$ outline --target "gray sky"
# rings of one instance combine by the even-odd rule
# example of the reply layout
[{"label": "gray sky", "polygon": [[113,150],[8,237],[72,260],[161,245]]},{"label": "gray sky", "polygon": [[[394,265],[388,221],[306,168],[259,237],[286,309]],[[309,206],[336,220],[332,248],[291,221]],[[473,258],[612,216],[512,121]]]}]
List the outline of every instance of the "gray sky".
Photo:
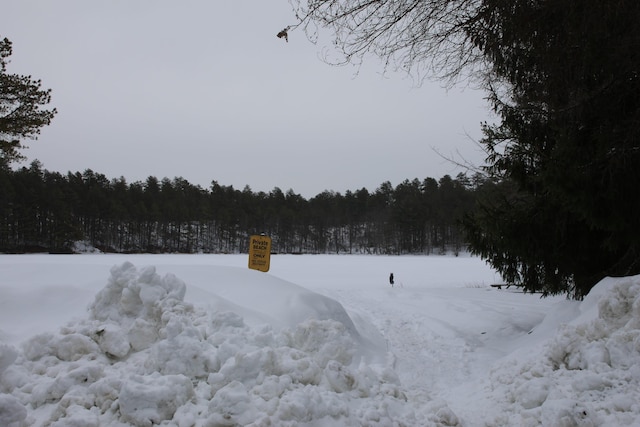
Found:
[{"label": "gray sky", "polygon": [[308,199],[325,190],[375,190],[384,180],[396,185],[405,179],[455,175],[462,170],[436,155],[459,156],[480,165],[485,157],[473,140],[480,139],[480,123],[491,118],[483,93],[467,88],[443,89],[439,82],[427,82],[417,88],[408,76],[392,72],[382,75],[383,67],[377,58],[369,58],[356,77],[354,66],[333,67],[320,60],[321,51],[332,43],[328,36],[312,45],[300,29],[290,33],[288,43],[276,37],[277,31],[295,22],[288,0],[225,0],[215,1],[113,0],[109,1],[65,0],[4,0],[0,17],[0,35],[14,42],[8,72],[31,75],[53,91],[52,104],[59,112],[37,141],[27,141],[27,163],[38,158],[49,171],[74,172],[91,169],[113,179],[124,175],[128,182],[143,181],[149,176],[174,178],[178,176],[208,189],[212,180],[241,189],[248,184],[254,191],[293,190]]}]

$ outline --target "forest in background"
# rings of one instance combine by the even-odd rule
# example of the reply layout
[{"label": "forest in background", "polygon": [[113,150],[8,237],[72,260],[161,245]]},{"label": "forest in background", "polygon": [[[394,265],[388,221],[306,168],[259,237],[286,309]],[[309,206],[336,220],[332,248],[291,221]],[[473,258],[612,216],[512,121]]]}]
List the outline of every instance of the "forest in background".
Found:
[{"label": "forest in background", "polygon": [[458,252],[466,249],[466,240],[459,220],[474,206],[479,193],[490,184],[480,175],[433,178],[406,180],[394,187],[387,180],[372,192],[364,188],[343,193],[325,191],[307,200],[290,189],[285,192],[276,187],[269,192],[254,192],[248,185],[241,190],[213,181],[207,190],[178,177],[172,179],[149,177],[143,182],[128,183],[124,177],[112,179],[91,170],[65,174],[47,171],[39,161],[33,161],[30,166],[13,170],[8,167],[0,167],[0,252],[9,253],[39,252],[72,253],[75,242],[82,241],[104,252],[137,253],[247,253],[249,235],[264,233],[272,238],[272,252],[279,253],[418,254]]},{"label": "forest in background", "polygon": [[[298,27],[314,42],[320,26],[332,32],[339,63],[358,65],[371,54],[380,58],[387,69],[404,70],[419,81],[430,76],[453,85],[463,80],[484,89],[497,122],[481,124],[483,137],[478,142],[486,156],[482,171],[485,181],[480,188],[463,176],[407,181],[394,188],[386,181],[373,193],[364,190],[342,194],[326,191],[307,201],[292,192],[254,193],[248,186],[242,192],[213,182],[208,191],[179,179],[128,184],[124,178],[112,180],[92,172],[63,175],[47,173],[38,163],[2,177],[0,207],[4,220],[0,246],[10,250],[69,251],[70,242],[85,239],[107,250],[166,252],[243,252],[248,233],[263,232],[275,237],[277,252],[420,253],[461,249],[466,240],[471,252],[486,260],[507,282],[544,295],[563,293],[580,300],[604,277],[640,275],[640,200],[636,183],[640,182],[640,48],[640,3],[635,0],[599,0],[576,2],[432,0],[429,7],[413,0],[328,0],[324,1],[292,0],[297,24],[284,28],[284,35]],[[44,108],[51,100],[51,89],[42,89],[40,80],[6,72],[13,45],[7,38],[0,40],[0,169],[22,158],[23,140],[37,138],[41,128],[48,125],[58,110]],[[460,217],[466,238],[460,233]]]}]

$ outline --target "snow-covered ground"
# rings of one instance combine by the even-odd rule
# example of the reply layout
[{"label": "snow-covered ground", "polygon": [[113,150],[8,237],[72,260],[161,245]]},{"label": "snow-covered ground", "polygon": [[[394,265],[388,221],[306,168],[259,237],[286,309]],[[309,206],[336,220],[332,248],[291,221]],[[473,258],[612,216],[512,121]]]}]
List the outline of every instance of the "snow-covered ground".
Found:
[{"label": "snow-covered ground", "polygon": [[[640,277],[603,280],[583,302],[521,294],[517,289],[498,289],[488,286],[501,280],[479,258],[467,257],[273,255],[269,274],[247,269],[247,255],[0,255],[0,426],[254,426],[640,426]],[[389,273],[395,274],[395,287],[388,285]]]}]

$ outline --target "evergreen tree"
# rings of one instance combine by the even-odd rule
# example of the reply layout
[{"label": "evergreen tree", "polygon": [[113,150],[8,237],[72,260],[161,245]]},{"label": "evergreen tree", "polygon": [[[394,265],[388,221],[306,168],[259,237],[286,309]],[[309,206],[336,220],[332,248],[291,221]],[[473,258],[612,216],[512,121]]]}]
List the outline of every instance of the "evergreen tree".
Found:
[{"label": "evergreen tree", "polygon": [[8,58],[12,53],[12,43],[5,37],[0,42],[0,161],[9,162],[24,159],[18,150],[25,147],[20,142],[24,139],[35,139],[43,126],[48,125],[56,113],[55,109],[48,110],[41,108],[51,101],[50,89],[46,90],[41,89],[41,80],[32,80],[31,76],[23,76],[15,74],[8,74],[6,69]]},{"label": "evergreen tree", "polygon": [[487,83],[492,104],[502,120],[497,126],[485,126],[484,144],[489,154],[490,176],[504,181],[498,188],[502,190],[487,197],[477,212],[466,221],[474,250],[486,258],[511,282],[521,285],[527,290],[548,293],[567,292],[577,298],[583,297],[597,281],[608,275],[628,275],[640,273],[640,200],[637,196],[637,185],[640,180],[640,34],[636,28],[640,18],[640,3],[632,0],[589,0],[573,2],[486,0],[487,12],[479,23],[485,31],[476,33],[475,42],[492,64]]}]

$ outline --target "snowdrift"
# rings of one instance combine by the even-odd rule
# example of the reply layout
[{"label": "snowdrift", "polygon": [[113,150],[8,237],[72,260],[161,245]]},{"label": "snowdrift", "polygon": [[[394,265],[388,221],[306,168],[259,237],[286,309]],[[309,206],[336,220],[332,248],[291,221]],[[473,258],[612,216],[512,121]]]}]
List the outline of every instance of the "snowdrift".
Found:
[{"label": "snowdrift", "polygon": [[[640,426],[640,276],[619,279],[608,278],[596,285],[580,305],[574,319],[568,323],[560,324],[547,342],[536,351],[518,352],[498,362],[492,371],[487,386],[489,392],[484,398],[494,406],[482,425],[521,426]],[[561,303],[556,310],[561,311],[567,307]],[[549,317],[559,317],[562,313],[551,313]]]},{"label": "snowdrift", "polygon": [[[531,332],[527,347],[495,361],[493,368],[478,383],[460,386],[470,397],[458,396],[455,403],[434,395],[426,403],[401,384],[393,366],[393,353],[361,318],[354,322],[338,302],[269,275],[226,267],[216,268],[210,289],[190,288],[171,273],[160,277],[153,266],[139,269],[129,262],[113,267],[105,287],[99,291],[83,316],[52,332],[40,334],[23,341],[19,348],[0,342],[0,425],[8,427],[34,426],[300,426],[633,426],[640,422],[640,277],[603,280],[581,304],[562,304]],[[187,291],[198,304],[185,302]]]},{"label": "snowdrift", "polygon": [[[0,350],[0,425],[102,426],[107,425],[149,426],[169,422],[178,426],[267,425],[335,425],[337,419],[357,424],[386,425],[397,416],[402,418],[405,400],[394,372],[385,366],[365,363],[367,353],[374,349],[373,344],[361,336],[339,303],[277,279],[263,279],[261,291],[269,295],[260,311],[257,303],[240,311],[253,313],[255,325],[251,328],[236,312],[223,309],[239,307],[221,297],[215,298],[218,311],[209,311],[185,302],[186,284],[171,274],[160,277],[151,266],[138,271],[131,263],[113,268],[106,287],[99,292],[88,310],[88,316],[65,326],[57,333],[40,334],[24,342],[21,352],[4,344]],[[250,283],[245,289],[229,289],[228,294],[257,291]],[[260,323],[258,319],[273,319],[279,328]],[[268,304],[277,299],[281,305]]]}]

